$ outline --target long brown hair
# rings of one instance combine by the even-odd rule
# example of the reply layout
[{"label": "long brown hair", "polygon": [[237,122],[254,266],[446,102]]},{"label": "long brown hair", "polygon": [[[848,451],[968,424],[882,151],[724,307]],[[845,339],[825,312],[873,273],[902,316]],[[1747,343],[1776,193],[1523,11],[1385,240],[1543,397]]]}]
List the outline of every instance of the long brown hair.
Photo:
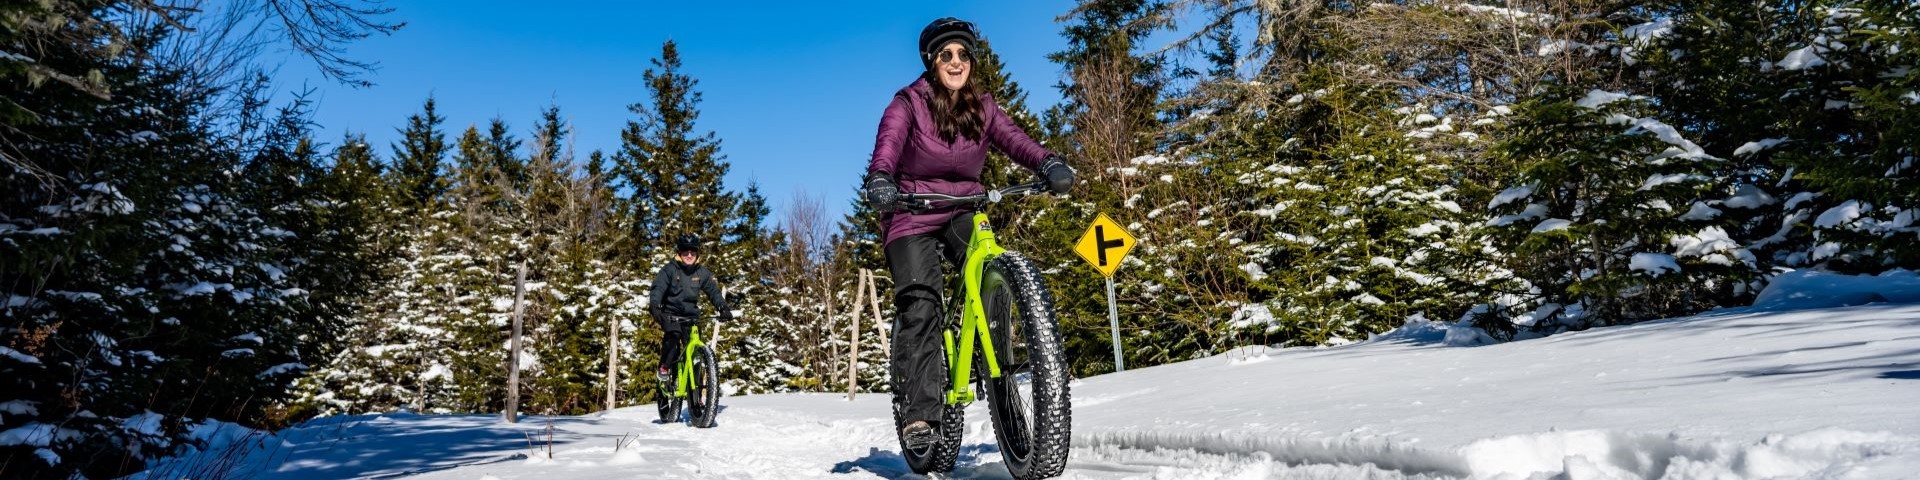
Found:
[{"label": "long brown hair", "polygon": [[984,126],[981,103],[981,95],[976,86],[977,80],[969,78],[959,90],[957,96],[940,81],[936,70],[930,70],[924,75],[933,93],[927,100],[930,114],[942,139],[950,143],[958,137],[963,137],[976,140],[982,138]]}]

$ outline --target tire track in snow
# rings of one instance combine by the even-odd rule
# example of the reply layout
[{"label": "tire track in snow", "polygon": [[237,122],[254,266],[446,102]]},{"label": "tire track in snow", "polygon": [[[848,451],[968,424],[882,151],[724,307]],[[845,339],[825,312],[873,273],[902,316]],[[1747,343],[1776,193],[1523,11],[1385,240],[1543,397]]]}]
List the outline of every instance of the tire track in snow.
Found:
[{"label": "tire track in snow", "polygon": [[1223,456],[1252,457],[1297,466],[1320,465],[1365,467],[1369,466],[1406,475],[1430,478],[1458,478],[1471,476],[1472,470],[1466,459],[1454,452],[1428,449],[1385,440],[1325,439],[1217,432],[1127,431],[1075,434],[1075,450],[1108,447],[1150,452],[1184,451]]}]

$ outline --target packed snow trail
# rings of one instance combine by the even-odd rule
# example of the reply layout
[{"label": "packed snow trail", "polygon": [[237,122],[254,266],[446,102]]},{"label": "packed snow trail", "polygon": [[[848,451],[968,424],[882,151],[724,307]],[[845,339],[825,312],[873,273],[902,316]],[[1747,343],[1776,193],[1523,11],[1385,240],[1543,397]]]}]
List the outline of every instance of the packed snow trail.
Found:
[{"label": "packed snow trail", "polygon": [[[1417,322],[1367,342],[1335,348],[1253,350],[1081,380],[1073,384],[1075,446],[1065,478],[1510,478],[1515,479],[1920,478],[1920,417],[1912,408],[1920,393],[1920,304],[1880,304],[1795,310],[1754,308],[1479,347],[1446,346],[1446,326]],[[487,416],[382,415],[319,419],[258,443],[233,461],[237,473],[276,478],[392,477],[533,479],[584,478],[897,478],[911,476],[898,452],[885,395],[802,394],[725,397],[716,429],[656,424],[651,407],[628,408],[590,416],[554,418],[553,459],[530,452],[524,432],[543,433],[550,419],[534,416],[512,426]],[[1006,478],[981,401],[968,410],[969,428],[956,478]],[[161,464],[160,471],[182,471],[189,458]],[[621,435],[638,437],[631,446],[614,450]],[[1851,302],[1831,294],[1815,300]]]}]

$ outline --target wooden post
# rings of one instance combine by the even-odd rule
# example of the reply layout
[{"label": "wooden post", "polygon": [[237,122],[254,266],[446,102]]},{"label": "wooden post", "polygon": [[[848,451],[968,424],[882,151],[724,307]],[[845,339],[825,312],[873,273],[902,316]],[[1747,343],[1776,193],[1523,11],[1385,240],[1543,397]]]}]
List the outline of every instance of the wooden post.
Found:
[{"label": "wooden post", "polygon": [[867,298],[870,304],[876,330],[881,340],[881,348],[883,355],[890,355],[890,333],[885,328],[887,321],[882,315],[880,308],[880,302],[877,290],[877,276],[870,270],[865,270],[868,280],[867,285],[868,293]]},{"label": "wooden post", "polygon": [[618,315],[609,315],[608,359],[605,410],[611,410],[617,407],[617,392],[619,365],[619,350],[620,320]]},{"label": "wooden post", "polygon": [[509,423],[517,423],[517,411],[519,399],[519,357],[521,348],[522,320],[524,310],[525,278],[526,270],[524,260],[517,265],[515,288],[515,294],[508,361],[509,376],[507,384],[507,394],[505,420]]},{"label": "wooden post", "polygon": [[[425,413],[425,390],[427,381],[421,380],[416,384],[416,394],[412,403],[412,409],[414,413]],[[425,367],[426,361],[423,357],[421,366]]]},{"label": "wooden post", "polygon": [[[823,344],[830,345],[835,333],[832,329],[831,320],[835,315],[835,305],[833,301],[832,285],[828,282],[823,282],[821,290],[826,310],[825,315],[826,320],[821,326],[824,333],[820,337]],[[831,361],[837,357],[838,347],[831,347],[834,349],[827,353],[822,365],[816,365],[816,367],[824,367],[826,373],[821,376],[822,383],[819,388],[824,392],[829,388],[832,382],[830,376],[837,373],[835,366],[831,365]]]},{"label": "wooden post", "polygon": [[857,278],[855,287],[856,295],[853,301],[850,330],[849,355],[847,374],[847,386],[848,400],[853,401],[856,395],[857,383],[858,342],[860,320],[864,313],[860,307],[865,285],[868,280],[867,270],[863,269]]}]

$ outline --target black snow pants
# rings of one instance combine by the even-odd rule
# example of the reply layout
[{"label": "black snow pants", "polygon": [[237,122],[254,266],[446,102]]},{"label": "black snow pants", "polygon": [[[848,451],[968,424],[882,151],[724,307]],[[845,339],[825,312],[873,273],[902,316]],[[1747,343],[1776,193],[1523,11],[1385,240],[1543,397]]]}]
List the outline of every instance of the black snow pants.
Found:
[{"label": "black snow pants", "polygon": [[945,270],[942,259],[958,268],[962,265],[967,245],[972,233],[971,212],[962,212],[939,231],[893,239],[886,247],[886,255],[894,285],[894,305],[896,309],[890,364],[894,406],[901,412],[903,422],[925,421],[930,424],[938,424],[942,417],[946,387],[950,384],[944,360],[943,313],[946,307],[942,303]]},{"label": "black snow pants", "polygon": [[659,350],[660,356],[658,366],[667,369],[670,374],[677,376],[678,369],[685,353],[685,349],[690,337],[687,326],[674,319],[669,319],[663,322],[663,335]]}]

